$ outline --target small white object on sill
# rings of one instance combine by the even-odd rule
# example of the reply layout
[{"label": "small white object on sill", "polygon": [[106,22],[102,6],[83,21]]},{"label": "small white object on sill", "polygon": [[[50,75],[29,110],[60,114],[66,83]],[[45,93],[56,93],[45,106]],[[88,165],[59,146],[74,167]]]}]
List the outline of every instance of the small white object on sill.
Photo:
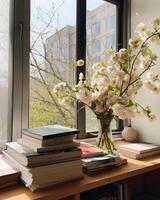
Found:
[{"label": "small white object on sill", "polygon": [[132,142],[136,140],[137,138],[137,133],[136,129],[132,128],[134,127],[129,126],[127,127],[125,127],[122,132],[122,136],[124,140],[128,142]]}]

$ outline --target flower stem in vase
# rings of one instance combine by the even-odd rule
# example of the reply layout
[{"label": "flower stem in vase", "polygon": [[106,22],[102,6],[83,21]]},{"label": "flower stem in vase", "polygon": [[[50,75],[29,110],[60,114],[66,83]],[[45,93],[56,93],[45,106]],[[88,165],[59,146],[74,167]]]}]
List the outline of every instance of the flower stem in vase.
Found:
[{"label": "flower stem in vase", "polygon": [[117,149],[116,148],[112,140],[111,139],[110,127],[112,119],[112,116],[109,116],[104,118],[102,117],[103,118],[98,118],[99,122],[99,131],[97,141],[97,146],[103,149],[108,151],[108,153],[114,154]]}]

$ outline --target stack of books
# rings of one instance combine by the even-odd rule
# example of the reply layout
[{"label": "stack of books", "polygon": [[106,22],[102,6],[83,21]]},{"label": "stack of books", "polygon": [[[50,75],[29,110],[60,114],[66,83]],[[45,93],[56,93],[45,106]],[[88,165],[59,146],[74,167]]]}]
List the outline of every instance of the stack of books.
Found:
[{"label": "stack of books", "polygon": [[83,163],[83,168],[84,172],[91,174],[97,172],[107,169],[112,168],[117,166],[121,166],[122,164],[126,164],[128,160],[120,158],[118,155],[109,154],[105,154],[107,155],[99,156],[95,157],[87,158],[82,159]]},{"label": "stack of books", "polygon": [[118,149],[119,149],[120,154],[124,155],[123,156],[135,159],[140,159],[144,158],[158,154],[160,154],[160,146],[158,145],[151,144],[145,143],[130,143],[128,144],[120,145]]},{"label": "stack of books", "polygon": [[21,173],[21,178],[28,188],[29,187],[33,191],[60,183],[79,178],[83,176],[82,169],[81,155],[81,151],[78,147],[77,143],[73,141],[75,134],[78,134],[78,130],[57,125],[53,125],[49,126],[34,128],[23,129],[22,137],[15,142],[6,143],[6,149],[3,153],[13,166],[17,168]]}]

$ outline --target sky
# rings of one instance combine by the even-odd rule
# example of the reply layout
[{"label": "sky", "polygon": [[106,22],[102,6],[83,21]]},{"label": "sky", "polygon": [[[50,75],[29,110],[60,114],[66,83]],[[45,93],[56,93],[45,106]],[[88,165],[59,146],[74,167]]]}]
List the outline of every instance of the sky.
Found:
[{"label": "sky", "polygon": [[[35,24],[35,20],[38,18],[39,14],[42,10],[45,11],[51,12],[52,9],[53,11],[53,5],[54,5],[56,12],[56,19],[58,19],[58,28],[60,29],[67,25],[75,25],[76,23],[76,0],[31,0],[31,5],[32,15],[31,20],[33,24]],[[87,3],[87,8],[88,10],[92,10],[97,7],[104,3],[104,1],[102,0],[88,0]],[[55,19],[55,24],[57,27],[57,22]],[[47,16],[46,17],[47,19]]]}]

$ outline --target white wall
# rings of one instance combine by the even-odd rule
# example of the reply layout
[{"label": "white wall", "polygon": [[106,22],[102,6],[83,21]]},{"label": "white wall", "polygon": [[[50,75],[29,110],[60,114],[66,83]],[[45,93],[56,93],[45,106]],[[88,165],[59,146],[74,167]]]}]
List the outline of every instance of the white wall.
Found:
[{"label": "white wall", "polygon": [[[157,143],[160,144],[160,95],[155,95],[151,93],[147,90],[142,89],[140,93],[137,97],[137,98],[142,105],[147,105],[147,104],[151,106],[152,110],[157,116],[157,120],[154,122],[150,122],[146,119],[133,119],[132,122],[133,127],[137,128],[139,132],[139,138],[141,141]],[[132,6],[131,21],[132,37],[134,36],[134,32],[136,25],[138,25],[140,22],[149,23],[153,17],[160,17],[160,0],[132,0]],[[154,46],[154,51],[160,55],[160,45],[158,48]],[[156,67],[160,74],[160,62],[159,65]]]}]

